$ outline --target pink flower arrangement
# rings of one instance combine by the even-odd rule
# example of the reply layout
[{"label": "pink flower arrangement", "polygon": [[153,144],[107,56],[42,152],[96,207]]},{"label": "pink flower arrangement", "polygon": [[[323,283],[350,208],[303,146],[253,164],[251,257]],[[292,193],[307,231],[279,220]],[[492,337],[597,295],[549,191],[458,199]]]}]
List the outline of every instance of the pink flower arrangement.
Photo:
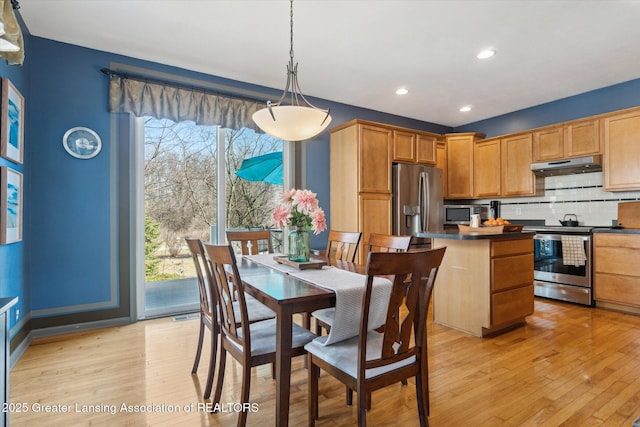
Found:
[{"label": "pink flower arrangement", "polygon": [[302,190],[291,189],[283,191],[280,197],[281,204],[277,205],[274,210],[272,217],[276,227],[282,228],[288,224],[297,228],[311,229],[314,234],[318,234],[326,230],[327,225],[324,212],[319,206],[316,194],[308,190]]}]

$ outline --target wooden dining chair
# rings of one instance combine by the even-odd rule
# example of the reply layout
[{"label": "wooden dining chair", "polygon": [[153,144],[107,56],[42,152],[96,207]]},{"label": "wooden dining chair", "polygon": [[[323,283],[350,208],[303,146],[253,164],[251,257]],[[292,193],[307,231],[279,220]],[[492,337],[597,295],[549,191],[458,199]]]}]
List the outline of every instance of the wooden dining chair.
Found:
[{"label": "wooden dining chair", "polygon": [[[382,252],[390,252],[407,251],[411,240],[411,236],[402,236],[378,234],[371,233],[367,247],[369,252],[373,251]],[[321,335],[323,327],[327,331],[329,331],[335,315],[335,308],[325,308],[327,309],[316,310],[311,314],[315,319],[315,333]]]},{"label": "wooden dining chair", "polygon": [[328,238],[327,248],[324,254],[329,261],[330,264],[332,260],[340,260],[350,262],[354,262],[355,256],[358,248],[362,233],[358,232],[347,232],[334,230],[330,230]]},{"label": "wooden dining chair", "polygon": [[[217,346],[220,328],[218,319],[217,296],[213,283],[213,276],[205,252],[204,245],[200,239],[185,238],[194,263],[198,285],[200,304],[200,322],[197,348],[194,362],[191,373],[196,375],[199,364],[203,347],[205,330],[210,330],[211,352],[205,389],[203,396],[206,399],[210,398],[217,356]],[[249,322],[255,322],[275,318],[275,312],[253,298],[247,298],[247,305],[249,309]],[[234,310],[239,313],[239,301],[234,303]]]},{"label": "wooden dining chair", "polygon": [[244,230],[238,231],[228,230],[226,232],[227,242],[234,247],[239,247],[242,255],[256,255],[262,253],[273,253],[273,250],[270,230]]},{"label": "wooden dining chair", "polygon": [[[308,352],[308,414],[310,427],[318,418],[318,380],[321,369],[343,382],[347,388],[357,392],[358,426],[366,426],[366,412],[371,392],[415,376],[417,402],[420,425],[426,427],[429,413],[427,345],[427,312],[436,276],[446,248],[414,252],[392,253],[370,252],[368,256],[366,288],[362,304],[362,313],[359,336],[327,346],[323,345],[324,337],[319,337],[304,347]],[[394,276],[392,291],[386,313],[386,321],[382,332],[367,330],[373,280],[377,276]]]},{"label": "wooden dining chair", "polygon": [[408,250],[411,242],[411,236],[404,236],[370,233],[367,249],[368,252],[403,252]]},{"label": "wooden dining chair", "polygon": [[[220,400],[224,378],[226,359],[227,352],[242,365],[242,382],[240,400],[242,407],[247,409],[239,412],[237,426],[245,426],[247,416],[252,367],[275,362],[277,328],[275,319],[266,320],[250,323],[248,308],[245,297],[244,286],[237,268],[235,254],[231,245],[211,245],[204,245],[209,260],[219,304],[220,322],[221,327],[220,340],[220,356],[216,388],[212,402],[215,408]],[[294,357],[305,354],[304,346],[316,337],[312,332],[293,323],[291,356]],[[239,310],[234,310],[234,289],[237,289],[238,303]]]},{"label": "wooden dining chair", "polygon": [[207,275],[208,266],[202,241],[198,239],[185,238],[186,242],[194,263],[198,285],[200,305],[200,316],[198,342],[195,358],[191,373],[196,375],[200,360],[204,341],[205,328],[210,331],[210,344],[211,348],[209,365],[204,396],[205,399],[209,397],[211,392],[216,361],[219,326],[216,307],[217,300],[214,289],[210,285]]}]

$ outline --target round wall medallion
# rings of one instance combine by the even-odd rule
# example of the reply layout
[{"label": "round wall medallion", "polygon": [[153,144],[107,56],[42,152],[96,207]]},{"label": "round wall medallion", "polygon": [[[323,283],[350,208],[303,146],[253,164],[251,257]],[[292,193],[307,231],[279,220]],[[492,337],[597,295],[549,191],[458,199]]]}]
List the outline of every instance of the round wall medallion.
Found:
[{"label": "round wall medallion", "polygon": [[102,143],[100,138],[97,133],[90,129],[85,127],[75,127],[70,129],[64,134],[63,141],[63,145],[66,151],[72,156],[81,159],[89,159],[98,155],[102,147]]}]

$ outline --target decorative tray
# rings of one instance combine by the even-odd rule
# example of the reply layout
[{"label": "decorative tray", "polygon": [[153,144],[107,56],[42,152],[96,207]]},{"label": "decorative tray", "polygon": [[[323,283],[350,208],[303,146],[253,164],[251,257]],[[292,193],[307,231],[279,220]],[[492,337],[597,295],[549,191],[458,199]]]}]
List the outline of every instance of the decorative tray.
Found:
[{"label": "decorative tray", "polygon": [[502,234],[504,227],[503,225],[497,226],[485,226],[485,225],[478,227],[473,227],[466,225],[458,224],[459,232],[462,234],[476,233],[489,234]]},{"label": "decorative tray", "polygon": [[490,226],[491,225],[483,225],[479,227],[473,227],[466,225],[458,224],[459,230],[461,234],[476,232],[474,233],[493,234],[499,234],[505,232],[521,232],[524,226],[523,224],[510,224]]},{"label": "decorative tray", "polygon": [[288,265],[297,268],[301,270],[310,269],[321,269],[325,265],[327,265],[327,261],[322,259],[312,257],[309,261],[305,262],[298,262],[289,260],[287,255],[283,256],[273,256],[274,260],[278,263]]}]

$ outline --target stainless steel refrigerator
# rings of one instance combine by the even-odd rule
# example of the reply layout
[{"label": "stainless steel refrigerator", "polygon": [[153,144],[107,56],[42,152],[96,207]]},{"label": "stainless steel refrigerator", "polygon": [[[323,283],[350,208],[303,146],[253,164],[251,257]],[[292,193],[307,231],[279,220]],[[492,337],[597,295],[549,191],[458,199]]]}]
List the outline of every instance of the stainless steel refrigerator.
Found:
[{"label": "stainless steel refrigerator", "polygon": [[419,238],[416,234],[427,231],[431,231],[443,228],[443,195],[442,170],[438,168],[412,164],[397,163],[393,164],[393,232],[397,235],[413,235],[412,246],[430,247],[430,239]]}]

